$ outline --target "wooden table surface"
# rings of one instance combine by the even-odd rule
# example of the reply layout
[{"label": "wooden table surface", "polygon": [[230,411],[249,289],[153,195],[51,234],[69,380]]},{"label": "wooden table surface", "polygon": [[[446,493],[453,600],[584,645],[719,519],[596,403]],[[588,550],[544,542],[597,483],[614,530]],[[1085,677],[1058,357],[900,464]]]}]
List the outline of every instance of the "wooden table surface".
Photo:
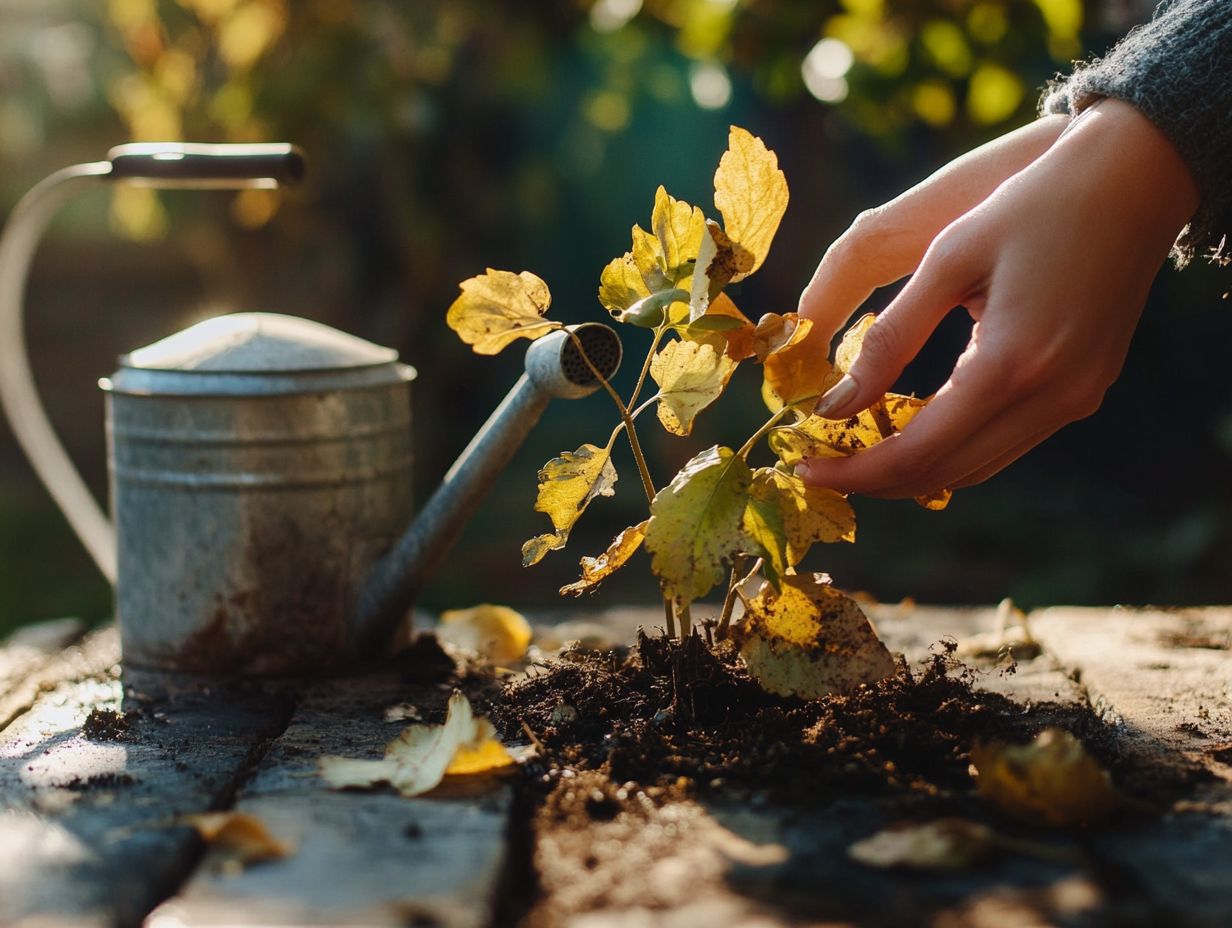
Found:
[{"label": "wooden table surface", "polygon": [[[384,708],[424,695],[393,673],[322,681],[296,691],[231,683],[206,685],[148,673],[120,674],[118,644],[112,628],[82,635],[74,622],[57,622],[24,629],[0,649],[0,925],[347,925],[482,926],[507,922],[513,876],[527,871],[527,842],[507,783],[481,795],[406,799],[389,792],[331,792],[316,774],[315,758],[324,753],[377,756],[404,723],[385,722]],[[1053,608],[1030,615],[1030,627],[1045,651],[1010,675],[987,674],[978,684],[1023,698],[1089,704],[1114,728],[1123,751],[1150,763],[1188,762],[1213,774],[1168,813],[1081,835],[1082,862],[1031,868],[1007,862],[971,880],[865,870],[845,858],[853,828],[850,808],[805,815],[769,808],[718,809],[684,802],[669,810],[675,849],[650,873],[638,873],[606,894],[604,905],[570,921],[577,928],[664,928],[835,924],[809,915],[809,901],[837,891],[896,909],[908,925],[915,905],[938,927],[1033,925],[1232,926],[1232,609],[1145,610]],[[204,866],[201,843],[182,815],[233,808],[253,813],[296,852],[237,872]],[[991,630],[994,609],[880,608],[873,615],[886,643],[915,661],[941,636],[968,637]],[[89,739],[81,727],[91,709],[122,707],[135,712],[132,731],[119,740]],[[568,893],[569,872],[542,847],[534,859],[542,892]],[[654,610],[616,609],[594,617],[621,634],[657,623]],[[607,824],[595,823],[597,848]]]}]

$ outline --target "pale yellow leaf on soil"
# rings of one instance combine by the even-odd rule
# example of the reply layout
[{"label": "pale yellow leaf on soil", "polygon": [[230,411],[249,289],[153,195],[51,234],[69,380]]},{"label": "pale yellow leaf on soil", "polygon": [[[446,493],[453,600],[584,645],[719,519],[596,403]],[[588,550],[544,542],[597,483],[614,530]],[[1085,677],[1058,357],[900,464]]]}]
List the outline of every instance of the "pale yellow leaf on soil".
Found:
[{"label": "pale yellow leaf on soil", "polygon": [[757,270],[765,259],[788,203],[788,188],[784,173],[779,169],[776,155],[767,149],[763,141],[741,128],[732,126],[729,133],[729,147],[722,157],[714,178],[715,204],[722,216],[726,235],[751,258],[751,266],[730,278],[737,281]]},{"label": "pale yellow leaf on soil", "polygon": [[659,387],[658,418],[665,428],[674,434],[686,436],[692,431],[693,422],[698,413],[721,395],[737,365],[724,353],[717,352],[712,345],[683,340],[673,340],[663,347],[652,360],[650,374]]},{"label": "pale yellow leaf on soil", "polygon": [[999,743],[974,745],[970,758],[978,773],[976,783],[979,792],[1007,814],[1028,824],[1067,827],[1094,823],[1106,817],[1119,802],[1107,771],[1088,753],[1080,740],[1062,729],[1050,728],[1042,732],[1028,745],[1011,745]]},{"label": "pale yellow leaf on soil", "polygon": [[993,831],[985,825],[961,818],[944,818],[926,822],[899,823],[854,843],[848,849],[848,857],[860,863],[874,868],[949,871],[964,870],[986,858],[998,845]]},{"label": "pale yellow leaf on soil", "polygon": [[424,794],[439,785],[446,775],[468,775],[501,772],[517,763],[499,741],[490,722],[474,716],[469,702],[463,694],[455,693],[449,700],[446,719],[442,726],[412,725],[388,744],[382,760],[367,760],[330,756],[318,758],[318,771],[334,789],[365,788],[385,782],[393,786],[403,795],[409,797]]},{"label": "pale yellow leaf on soil", "polygon": [[668,486],[659,491],[651,505],[651,518],[646,528],[645,546],[652,556],[652,571],[658,576],[667,595],[683,606],[706,595],[715,585],[725,580],[728,566],[734,553],[751,550],[754,543],[744,529],[743,516],[752,475],[748,465],[730,449],[716,446],[697,455],[680,470]]},{"label": "pale yellow leaf on soil", "polygon": [[446,316],[447,323],[476,353],[488,355],[497,353],[518,338],[536,339],[559,327],[559,323],[542,318],[552,302],[548,288],[540,278],[529,272],[518,273],[489,269],[483,274],[461,282],[461,294],[450,307]]},{"label": "pale yellow leaf on soil", "polygon": [[519,660],[524,656],[532,638],[532,630],[526,619],[518,611],[503,605],[481,604],[470,608],[450,610],[441,613],[437,630],[438,637],[458,647],[475,652],[496,663],[509,663]]},{"label": "pale yellow leaf on soil", "polygon": [[593,592],[601,582],[622,567],[643,544],[648,520],[633,526],[629,527],[620,532],[605,551],[596,557],[583,557],[580,562],[582,576],[579,580],[560,589],[560,594],[578,596],[585,592]]},{"label": "pale yellow leaf on soil", "polygon": [[873,683],[895,672],[894,660],[854,601],[832,587],[824,574],[802,574],[783,577],[781,595],[768,582],[749,603],[745,621],[740,628],[740,652],[752,676],[769,692],[809,699],[832,693],[847,693],[862,684]]}]

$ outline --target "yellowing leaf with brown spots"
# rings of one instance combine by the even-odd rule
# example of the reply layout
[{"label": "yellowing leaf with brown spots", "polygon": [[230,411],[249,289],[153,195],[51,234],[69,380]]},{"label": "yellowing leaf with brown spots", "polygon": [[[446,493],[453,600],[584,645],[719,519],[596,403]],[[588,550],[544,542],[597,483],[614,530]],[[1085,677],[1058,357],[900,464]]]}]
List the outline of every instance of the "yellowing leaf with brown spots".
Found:
[{"label": "yellowing leaf with brown spots", "polygon": [[697,319],[705,313],[708,306],[732,280],[750,273],[754,265],[752,254],[734,243],[716,222],[707,220],[696,260],[690,290],[690,319]]},{"label": "yellowing leaf with brown spots", "polygon": [[515,760],[498,740],[494,728],[488,720],[474,716],[470,703],[462,693],[455,693],[449,701],[444,725],[411,725],[387,745],[382,760],[326,756],[318,759],[318,771],[333,789],[365,788],[388,782],[404,796],[411,797],[425,793],[439,785],[446,775],[469,775],[501,772],[514,766]]},{"label": "yellowing leaf with brown spots", "polygon": [[978,772],[976,783],[979,792],[1010,816],[1033,825],[1068,827],[1098,822],[1117,806],[1117,797],[1107,772],[1087,752],[1081,741],[1063,729],[1051,728],[1040,733],[1032,743],[1022,745],[976,744],[971,751],[971,759]]},{"label": "yellowing leaf with brown spots", "polygon": [[768,582],[749,603],[745,622],[741,626],[740,652],[752,676],[769,692],[810,699],[833,693],[844,693],[886,677],[895,672],[895,662],[855,602],[832,587],[824,574],[785,575],[779,594]]},{"label": "yellowing leaf with brown spots", "polygon": [[658,419],[669,432],[683,436],[690,434],[694,420],[698,413],[721,395],[737,365],[724,353],[717,352],[712,345],[683,340],[672,340],[651,359],[650,375],[659,387]]},{"label": "yellowing leaf with brown spots", "polygon": [[620,532],[605,551],[597,557],[583,557],[580,562],[582,578],[560,589],[560,594],[579,596],[585,592],[593,592],[600,583],[623,566],[641,546],[644,540],[648,520],[633,526],[629,527]]},{"label": "yellowing leaf with brown spots", "polygon": [[659,577],[665,593],[682,606],[706,595],[713,587],[726,579],[727,569],[735,553],[751,550],[753,542],[744,529],[743,516],[752,475],[748,465],[729,448],[715,446],[697,455],[680,470],[669,485],[659,491],[651,505],[651,517],[646,528],[645,546],[652,556],[652,571]]},{"label": "yellowing leaf with brown spots", "polygon": [[663,270],[670,284],[675,287],[688,287],[694,272],[694,266],[705,232],[705,218],[700,209],[671,197],[661,185],[657,190],[652,216],[652,228],[659,244]]},{"label": "yellowing leaf with brown spots", "polygon": [[768,438],[769,446],[786,466],[794,466],[806,458],[827,457],[845,457],[863,450],[900,431],[926,404],[926,400],[888,393],[884,400],[871,409],[845,420],[832,420],[813,415],[798,423],[773,429]]},{"label": "yellowing leaf with brown spots", "polygon": [[535,563],[549,550],[555,550],[563,546],[573,525],[595,497],[613,495],[617,474],[611,460],[610,449],[585,443],[575,451],[563,453],[545,464],[538,473],[539,489],[534,510],[548,514],[556,531],[550,535],[538,536],[523,547],[524,567]]},{"label": "yellowing leaf with brown spots", "polygon": [[530,272],[518,273],[489,269],[483,274],[461,282],[461,294],[450,307],[445,322],[478,354],[493,355],[518,338],[536,339],[559,327],[559,323],[542,318],[551,303],[550,293],[545,282]]},{"label": "yellowing leaf with brown spots", "polygon": [[788,203],[788,188],[784,174],[778,167],[777,157],[761,140],[742,128],[731,126],[729,134],[729,147],[722,157],[714,178],[715,205],[723,217],[724,231],[741,253],[747,253],[748,269],[733,275],[731,281],[737,281],[757,270],[765,259]]},{"label": "yellowing leaf with brown spots", "polygon": [[767,560],[779,576],[798,564],[815,542],[855,541],[855,515],[846,498],[833,490],[806,485],[800,477],[771,468],[758,468],[753,474],[745,526],[750,535],[757,541]]},{"label": "yellowing leaf with brown spots", "polygon": [[454,645],[475,652],[496,663],[508,663],[521,660],[532,639],[532,629],[523,615],[508,606],[484,603],[470,608],[447,610],[440,615],[436,636]]}]

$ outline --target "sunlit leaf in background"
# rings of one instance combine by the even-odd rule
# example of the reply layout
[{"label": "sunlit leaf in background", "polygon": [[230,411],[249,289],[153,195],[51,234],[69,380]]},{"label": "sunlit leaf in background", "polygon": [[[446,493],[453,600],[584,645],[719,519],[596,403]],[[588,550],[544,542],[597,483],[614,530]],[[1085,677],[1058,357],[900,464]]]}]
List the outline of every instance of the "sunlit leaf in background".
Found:
[{"label": "sunlit leaf in background", "polygon": [[970,78],[966,103],[968,115],[976,123],[982,125],[993,125],[1003,121],[1016,112],[1027,90],[1021,79],[1011,71],[997,64],[986,62],[979,65]]}]

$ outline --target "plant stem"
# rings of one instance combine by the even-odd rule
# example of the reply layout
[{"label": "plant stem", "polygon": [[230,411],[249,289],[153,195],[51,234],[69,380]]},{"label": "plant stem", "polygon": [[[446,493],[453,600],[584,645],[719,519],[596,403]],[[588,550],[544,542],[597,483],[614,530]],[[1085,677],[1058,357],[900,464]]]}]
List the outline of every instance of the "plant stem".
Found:
[{"label": "plant stem", "polygon": [[[648,501],[653,501],[656,492],[636,432],[635,425],[628,408],[619,395],[586,354],[580,339],[576,334],[566,329],[576,348],[589,369],[600,382],[613,401],[617,408],[626,431],[639,473]],[[643,370],[643,376],[649,365],[649,358]],[[658,340],[657,336],[651,351]]]},{"label": "plant stem", "polygon": [[674,606],[672,602],[668,597],[664,596],[663,600],[665,613],[666,632],[669,639],[674,638],[677,636]]},{"label": "plant stem", "polygon": [[764,558],[757,558],[752,567],[744,576],[739,576],[739,571],[744,567],[748,560],[747,556],[739,556],[733,565],[729,587],[723,606],[716,630],[717,639],[722,640],[727,637],[736,598],[740,594],[743,587],[761,568]]},{"label": "plant stem", "polygon": [[656,350],[668,327],[664,325],[654,330],[654,335],[634,389],[627,404],[631,407],[636,404],[647,378]]},{"label": "plant stem", "polygon": [[784,406],[756,431],[740,449],[737,453],[737,457],[744,459],[761,438],[765,436],[786,414],[793,409],[789,406]]}]

